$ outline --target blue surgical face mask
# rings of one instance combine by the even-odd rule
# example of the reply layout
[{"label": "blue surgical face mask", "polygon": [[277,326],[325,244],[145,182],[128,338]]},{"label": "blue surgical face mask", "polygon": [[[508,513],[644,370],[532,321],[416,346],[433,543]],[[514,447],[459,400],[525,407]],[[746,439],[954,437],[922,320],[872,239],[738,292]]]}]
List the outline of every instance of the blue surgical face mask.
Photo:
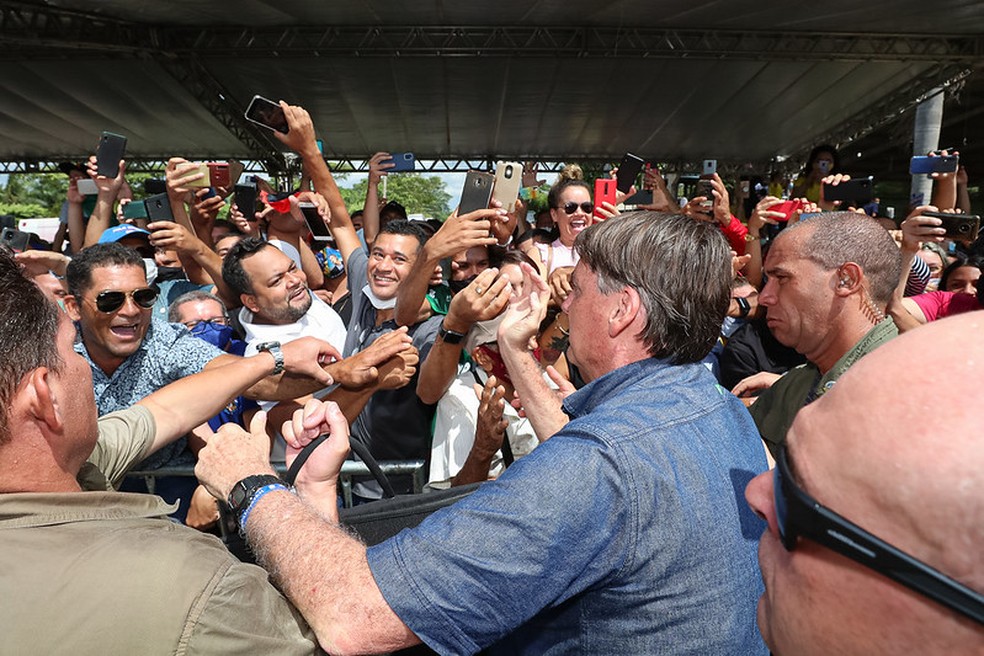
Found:
[{"label": "blue surgical face mask", "polygon": [[191,329],[191,334],[223,350],[229,342],[233,334],[233,329],[231,326],[218,324],[206,321],[202,321]]}]

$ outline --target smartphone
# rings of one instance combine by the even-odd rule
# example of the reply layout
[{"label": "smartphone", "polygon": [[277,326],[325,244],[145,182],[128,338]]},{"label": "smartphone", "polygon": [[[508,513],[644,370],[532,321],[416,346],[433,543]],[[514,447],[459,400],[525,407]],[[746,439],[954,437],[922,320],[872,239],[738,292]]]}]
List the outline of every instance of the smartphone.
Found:
[{"label": "smartphone", "polygon": [[167,192],[166,180],[162,179],[156,179],[152,178],[144,181],[144,191],[147,196],[158,194],[165,193]]},{"label": "smartphone", "polygon": [[208,162],[207,167],[209,174],[210,187],[221,187],[227,189],[231,187],[230,169],[228,163],[222,162]]},{"label": "smartphone", "polygon": [[255,222],[257,187],[255,181],[248,180],[235,185],[235,203],[238,209],[244,216],[246,221],[251,222]]},{"label": "smartphone", "polygon": [[77,180],[77,188],[80,194],[89,196],[98,194],[98,188],[94,180],[90,178],[81,178]]},{"label": "smartphone", "polygon": [[173,216],[168,196],[165,192],[164,194],[159,194],[146,198],[144,202],[146,209],[146,215],[149,222],[160,221],[174,221]]},{"label": "smartphone", "polygon": [[139,200],[132,200],[123,206],[122,214],[124,218],[131,219],[144,219],[148,217],[145,201]]},{"label": "smartphone", "polygon": [[980,226],[980,215],[955,214],[929,211],[924,211],[922,215],[942,219],[942,227],[946,229],[946,238],[963,241],[972,241],[977,239]]},{"label": "smartphone", "polygon": [[315,204],[307,202],[300,202],[299,207],[302,212],[307,226],[313,237],[313,241],[322,247],[333,239],[330,230],[319,213]]},{"label": "smartphone", "polygon": [[780,222],[787,222],[791,217],[792,213],[802,208],[804,204],[799,200],[786,200],[786,201],[768,208],[768,211],[777,212],[784,214],[784,218],[775,219]]},{"label": "smartphone", "polygon": [[598,209],[604,201],[615,205],[617,180],[610,178],[597,178],[594,184],[594,196],[593,200],[595,207],[593,214],[596,219],[603,221],[606,217],[598,213]]},{"label": "smartphone", "polygon": [[97,175],[109,178],[116,178],[119,173],[119,165],[124,156],[127,139],[124,136],[109,132],[103,131],[97,149]]},{"label": "smartphone", "polygon": [[201,188],[210,187],[210,170],[207,163],[196,163],[197,170],[189,169],[185,175],[189,175],[193,173],[202,173],[202,178],[186,183],[186,187]]},{"label": "smartphone", "polygon": [[626,153],[619,164],[617,172],[617,190],[626,194],[630,189],[642,169],[644,163],[643,159],[630,153]]},{"label": "smartphone", "polygon": [[492,199],[501,202],[502,208],[511,213],[515,208],[522,180],[523,166],[517,162],[497,162]]},{"label": "smartphone", "polygon": [[391,159],[394,162],[395,166],[387,171],[391,172],[402,172],[413,171],[415,168],[415,158],[413,153],[406,152],[392,154]]},{"label": "smartphone", "polygon": [[713,159],[708,159],[703,161],[702,171],[704,175],[714,175],[717,170],[717,160]]},{"label": "smartphone", "polygon": [[713,193],[713,187],[710,179],[699,179],[697,182],[694,197],[705,197],[706,200],[701,203],[701,207],[708,210],[712,208],[714,198]]},{"label": "smartphone", "polygon": [[858,178],[839,183],[838,185],[832,185],[824,183],[822,189],[822,196],[826,202],[835,201],[843,201],[860,205],[868,202],[872,199],[873,185],[873,176],[863,178]]},{"label": "smartphone", "polygon": [[5,227],[0,234],[0,243],[8,247],[15,253],[23,252],[27,250],[50,250],[43,243],[38,235],[29,232],[25,232],[8,227]]},{"label": "smartphone", "polygon": [[950,173],[957,171],[959,160],[958,155],[947,155],[943,156],[915,156],[910,159],[910,174]]},{"label": "smartphone", "polygon": [[477,171],[468,171],[462,190],[459,202],[458,211],[459,216],[481,209],[489,208],[494,180],[493,174]]},{"label": "smartphone", "polygon": [[290,131],[283,109],[279,104],[255,94],[245,113],[245,118],[250,121],[267,128],[286,134]]}]

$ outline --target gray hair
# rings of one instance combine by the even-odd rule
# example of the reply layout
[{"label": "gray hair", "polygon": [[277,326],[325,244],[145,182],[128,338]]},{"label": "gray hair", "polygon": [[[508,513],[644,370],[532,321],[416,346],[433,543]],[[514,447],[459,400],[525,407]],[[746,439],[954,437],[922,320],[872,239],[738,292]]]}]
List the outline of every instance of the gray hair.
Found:
[{"label": "gray hair", "polygon": [[901,253],[890,234],[879,224],[867,216],[853,212],[823,212],[812,219],[794,224],[778,235],[777,239],[785,239],[799,231],[812,229],[812,233],[807,236],[802,247],[802,256],[815,262],[827,270],[834,270],[849,262],[859,265],[870,284],[869,292],[873,301],[883,307],[888,303],[900,279],[902,263]]},{"label": "gray hair", "polygon": [[637,291],[646,314],[646,324],[639,335],[653,357],[669,359],[674,365],[700,361],[710,352],[717,339],[730,302],[733,273],[729,245],[716,223],[699,221],[686,216],[646,211],[629,213],[592,226],[578,235],[575,245],[581,259],[598,277],[600,291],[605,294],[615,293],[628,285]]},{"label": "gray hair", "polygon": [[227,308],[223,301],[216,295],[200,290],[193,290],[183,294],[178,297],[170,304],[168,314],[168,321],[171,323],[180,323],[180,307],[187,303],[199,301],[213,301],[219,304],[222,309],[223,314],[227,314]]}]

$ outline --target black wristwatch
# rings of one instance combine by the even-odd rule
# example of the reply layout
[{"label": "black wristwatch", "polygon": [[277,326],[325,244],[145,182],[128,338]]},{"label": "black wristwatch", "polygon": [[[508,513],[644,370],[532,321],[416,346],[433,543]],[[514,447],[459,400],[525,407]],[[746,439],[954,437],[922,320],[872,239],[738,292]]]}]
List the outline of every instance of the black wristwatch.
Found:
[{"label": "black wristwatch", "polygon": [[245,478],[236,483],[229,494],[228,499],[228,503],[236,517],[238,519],[241,515],[249,506],[257,492],[264,487],[270,485],[283,485],[286,489],[286,484],[278,477],[274,475],[253,475]]},{"label": "black wristwatch", "polygon": [[266,351],[272,355],[275,361],[275,367],[271,374],[272,375],[276,375],[282,373],[285,369],[285,361],[280,342],[276,341],[269,341],[258,344],[257,347],[257,351],[262,352]]},{"label": "black wristwatch", "polygon": [[441,339],[446,343],[451,344],[459,344],[466,338],[466,334],[448,330],[444,326],[442,321],[438,334]]}]

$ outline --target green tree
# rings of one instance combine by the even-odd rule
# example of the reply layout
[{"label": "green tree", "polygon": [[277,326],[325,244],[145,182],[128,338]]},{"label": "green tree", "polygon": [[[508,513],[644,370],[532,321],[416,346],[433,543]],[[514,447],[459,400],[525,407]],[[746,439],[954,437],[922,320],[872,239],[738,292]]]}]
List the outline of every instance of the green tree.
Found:
[{"label": "green tree", "polygon": [[0,205],[18,208],[19,212],[40,212],[27,217],[11,209],[5,209],[1,212],[17,215],[21,218],[54,217],[59,215],[60,207],[65,198],[68,180],[64,174],[13,174],[8,176],[6,184],[0,187]]},{"label": "green tree", "polygon": [[[452,197],[445,191],[443,182],[439,177],[410,173],[401,173],[387,176],[387,195],[389,200],[395,200],[404,206],[408,213],[419,213],[443,221],[450,212],[448,204]],[[364,208],[368,180],[364,179],[350,187],[339,189],[350,212]]]}]

